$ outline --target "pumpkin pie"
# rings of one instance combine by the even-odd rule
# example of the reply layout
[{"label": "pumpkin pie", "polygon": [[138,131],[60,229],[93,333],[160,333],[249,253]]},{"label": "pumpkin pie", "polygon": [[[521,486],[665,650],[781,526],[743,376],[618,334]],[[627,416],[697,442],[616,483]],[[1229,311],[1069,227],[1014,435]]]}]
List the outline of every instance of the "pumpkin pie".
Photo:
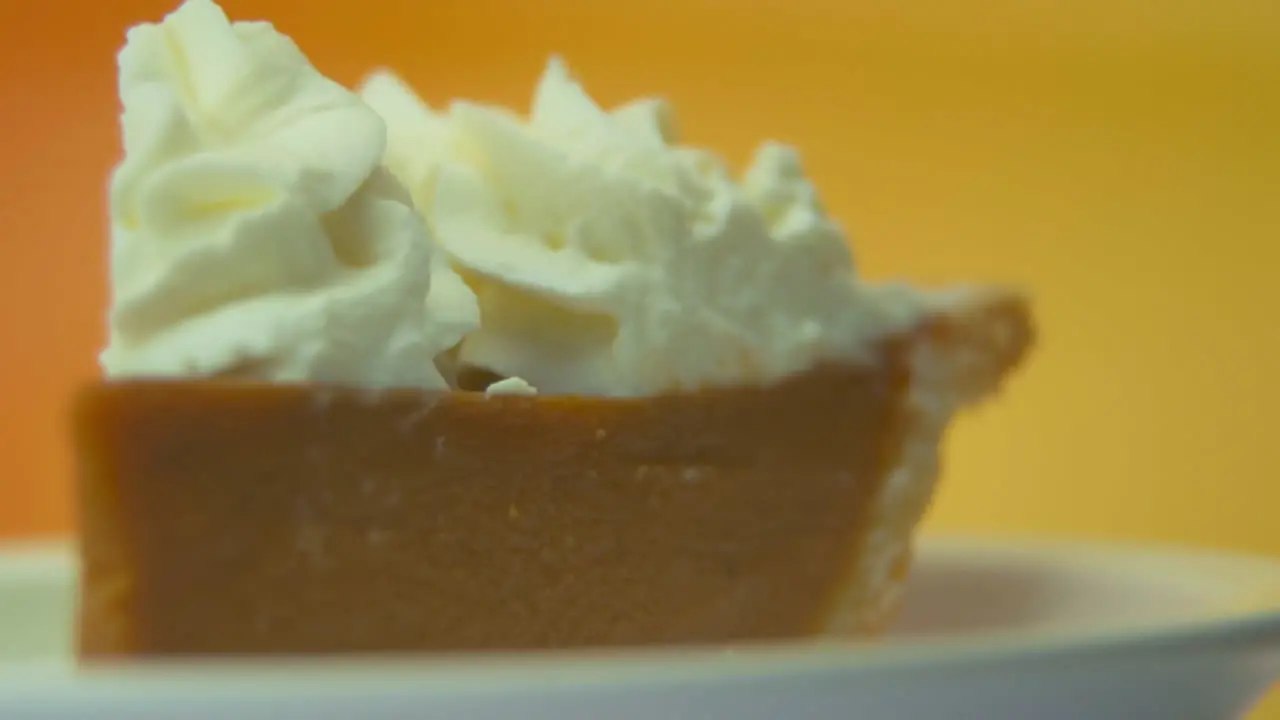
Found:
[{"label": "pumpkin pie", "polygon": [[111,177],[112,299],[103,379],[79,392],[72,417],[80,524],[79,652],[86,658],[472,651],[723,643],[876,633],[893,616],[911,560],[912,537],[939,479],[939,441],[955,413],[992,395],[1030,349],[1034,327],[1025,297],[1002,289],[914,290],[858,280],[847,239],[819,205],[792,149],[769,143],[739,181],[709,153],[680,145],[666,104],[646,99],[605,111],[553,60],[526,116],[472,103],[433,111],[394,76],[380,74],[355,93],[321,76],[292,42],[265,23],[232,23],[210,0],[190,0],[162,22],[132,28],[120,61],[125,157]]}]

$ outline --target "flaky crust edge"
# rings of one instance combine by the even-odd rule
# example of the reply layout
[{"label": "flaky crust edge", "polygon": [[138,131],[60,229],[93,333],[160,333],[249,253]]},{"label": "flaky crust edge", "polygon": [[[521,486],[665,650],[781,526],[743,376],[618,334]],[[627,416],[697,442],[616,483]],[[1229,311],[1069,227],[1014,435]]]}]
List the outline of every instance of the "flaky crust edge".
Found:
[{"label": "flaky crust edge", "polygon": [[822,633],[832,637],[867,636],[881,633],[890,624],[902,601],[913,559],[916,529],[927,511],[940,476],[940,449],[945,433],[957,412],[996,396],[1007,378],[1021,365],[1036,342],[1036,332],[1029,298],[1021,292],[1000,288],[966,288],[918,295],[920,321],[906,337],[906,351],[912,377],[901,413],[897,444],[885,461],[884,481],[872,505],[856,565],[834,604]]}]

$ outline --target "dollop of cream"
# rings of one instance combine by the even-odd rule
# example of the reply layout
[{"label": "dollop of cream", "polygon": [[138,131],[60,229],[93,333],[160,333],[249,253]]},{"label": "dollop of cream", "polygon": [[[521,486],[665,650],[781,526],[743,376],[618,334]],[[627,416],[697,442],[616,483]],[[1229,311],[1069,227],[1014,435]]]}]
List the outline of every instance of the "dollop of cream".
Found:
[{"label": "dollop of cream", "polygon": [[643,98],[607,112],[592,100],[558,59],[552,59],[536,89],[528,116],[469,102],[455,102],[442,112],[431,109],[390,72],[378,72],[365,83],[360,94],[388,123],[387,166],[407,185],[449,259],[480,300],[481,325],[458,346],[457,363],[529,381],[540,393],[639,396],[705,387],[764,383],[830,359],[855,357],[890,325],[902,321],[856,280],[854,260],[842,229],[826,215],[794,149],[772,142],[761,147],[741,181],[736,181],[712,152],[679,145],[673,113],[664,101]]},{"label": "dollop of cream", "polygon": [[232,22],[210,0],[189,0],[160,23],[132,27],[118,59],[125,156],[110,180],[112,303],[108,344],[100,359],[108,376],[241,376],[273,381],[326,381],[378,386],[447,387],[433,360],[478,324],[476,299],[445,262],[433,263],[433,242],[405,187],[382,166],[387,131],[381,118],[356,95],[319,73],[291,40],[265,22]]},{"label": "dollop of cream", "polygon": [[500,380],[489,385],[485,391],[485,395],[489,397],[500,395],[512,395],[533,396],[537,394],[537,389],[521,378],[515,377],[511,377]]}]

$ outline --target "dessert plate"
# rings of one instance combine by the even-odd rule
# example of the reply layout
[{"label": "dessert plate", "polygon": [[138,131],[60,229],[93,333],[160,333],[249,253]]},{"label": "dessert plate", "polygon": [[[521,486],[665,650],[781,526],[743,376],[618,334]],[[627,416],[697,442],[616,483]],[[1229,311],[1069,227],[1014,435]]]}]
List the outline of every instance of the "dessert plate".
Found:
[{"label": "dessert plate", "polygon": [[1199,552],[1066,543],[932,538],[924,540],[903,613],[887,640],[871,645],[832,640],[727,649],[657,650],[399,660],[247,662],[74,670],[71,655],[74,565],[64,545],[12,546],[0,552],[0,718],[13,719],[236,718],[242,720],[411,718],[561,720],[574,718],[657,719],[856,718],[860,720],[926,720],[946,718],[1065,720],[1206,720],[1240,717],[1280,675],[1280,563]]}]

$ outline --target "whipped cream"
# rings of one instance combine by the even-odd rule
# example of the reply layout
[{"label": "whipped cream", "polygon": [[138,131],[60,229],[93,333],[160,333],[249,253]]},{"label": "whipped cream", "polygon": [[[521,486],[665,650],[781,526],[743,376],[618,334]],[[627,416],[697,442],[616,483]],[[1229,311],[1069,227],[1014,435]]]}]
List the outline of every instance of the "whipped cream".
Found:
[{"label": "whipped cream", "polygon": [[110,180],[112,306],[108,342],[100,360],[108,376],[190,376],[233,375],[275,381],[327,381],[379,386],[402,385],[443,388],[448,384],[433,360],[479,324],[475,296],[444,262],[434,262],[431,235],[403,185],[381,165],[387,130],[379,116],[353,93],[320,74],[289,39],[264,22],[232,22],[210,0],[189,0],[160,23],[132,27],[118,59],[125,156]]},{"label": "whipped cream", "polygon": [[761,147],[739,183],[711,152],[679,145],[673,113],[660,99],[641,99],[608,112],[593,101],[559,61],[553,58],[539,83],[527,118],[505,109],[458,101],[441,111],[431,109],[390,72],[378,72],[365,83],[360,94],[388,123],[387,165],[407,186],[453,266],[477,294],[481,324],[461,341],[455,362],[506,377],[522,377],[543,393],[639,396],[705,387],[767,382],[827,360],[855,358],[868,347],[867,340],[909,319],[901,303],[885,303],[881,291],[858,284],[848,242],[840,227],[826,215],[794,149],[772,142]]},{"label": "whipped cream", "polygon": [[485,391],[485,396],[506,395],[518,395],[531,396],[537,394],[537,390],[527,382],[521,378],[515,377],[511,377],[500,380],[489,385]]}]

